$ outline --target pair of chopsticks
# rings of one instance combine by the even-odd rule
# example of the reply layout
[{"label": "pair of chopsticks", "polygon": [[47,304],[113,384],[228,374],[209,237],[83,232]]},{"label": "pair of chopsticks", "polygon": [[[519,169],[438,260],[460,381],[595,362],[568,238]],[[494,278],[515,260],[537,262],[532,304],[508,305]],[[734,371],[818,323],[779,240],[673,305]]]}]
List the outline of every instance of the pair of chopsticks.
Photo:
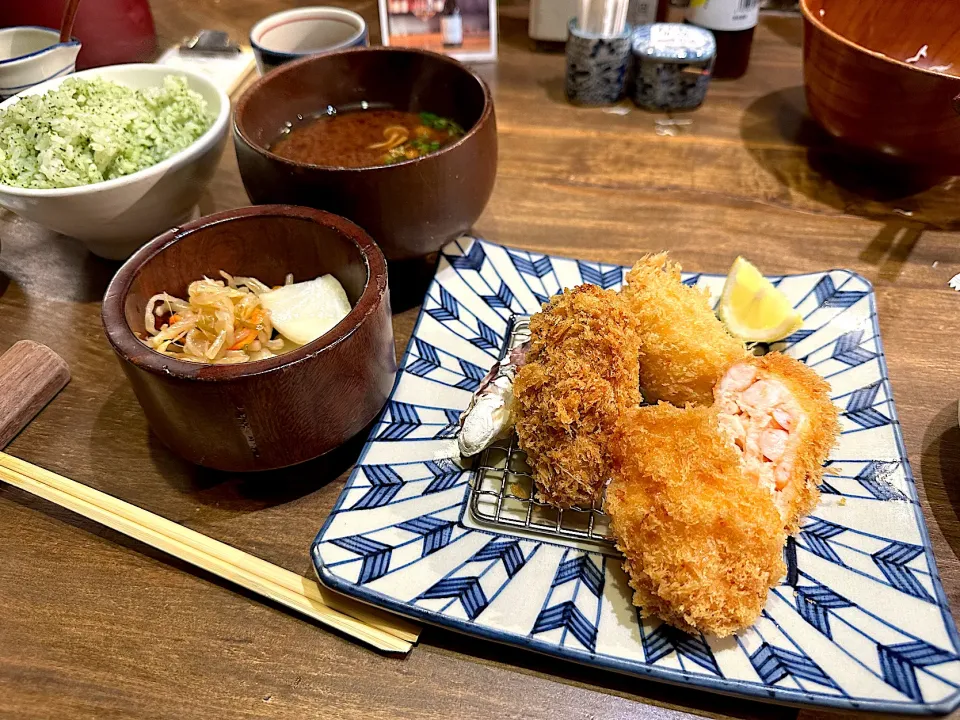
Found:
[{"label": "pair of chopsticks", "polygon": [[582,31],[604,37],[615,37],[621,35],[625,29],[629,0],[579,0],[577,20],[578,26]]},{"label": "pair of chopsticks", "polygon": [[203,569],[385,652],[407,653],[418,638],[420,629],[410,622],[336,595],[308,579],[119,499],[4,453],[0,452],[0,479],[20,489],[56,504]]}]

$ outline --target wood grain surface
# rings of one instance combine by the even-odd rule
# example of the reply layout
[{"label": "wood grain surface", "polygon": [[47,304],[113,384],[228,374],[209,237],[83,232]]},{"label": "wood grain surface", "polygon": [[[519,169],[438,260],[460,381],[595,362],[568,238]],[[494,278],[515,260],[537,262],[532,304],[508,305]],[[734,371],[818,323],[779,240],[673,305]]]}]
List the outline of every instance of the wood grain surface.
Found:
[{"label": "wood grain surface", "polygon": [[[493,241],[545,252],[627,264],[644,251],[667,248],[689,269],[723,273],[739,252],[770,273],[806,272],[834,267],[850,267],[873,281],[894,393],[946,592],[960,609],[960,439],[956,402],[960,388],[960,297],[946,284],[960,269],[960,184],[893,175],[849,161],[809,118],[803,101],[799,18],[764,17],[758,29],[750,68],[742,80],[713,83],[705,105],[682,126],[663,126],[664,117],[634,110],[624,114],[573,108],[563,100],[563,56],[530,51],[526,2],[503,0],[501,11],[501,61],[481,70],[494,90],[500,133],[500,168],[494,195],[475,231]],[[765,705],[624,677],[429,628],[407,660],[387,658],[238,591],[165,556],[5,486],[0,497],[0,717],[33,718],[462,718],[827,718],[833,714]],[[148,431],[145,419],[99,327],[99,300],[116,266],[89,255],[78,245],[7,213],[0,216],[0,351],[23,337],[47,344],[69,362],[74,380],[12,443],[7,451],[191,527],[296,572],[310,575],[307,547],[333,505],[362,443],[356,439],[327,458],[295,470],[248,478],[199,470],[176,460]],[[223,28],[242,38],[256,19],[279,8],[266,0],[153,0],[153,10],[164,47],[203,27]],[[410,283],[393,297],[398,353],[409,338],[430,267],[414,263],[401,269]],[[229,147],[200,207],[207,213],[247,203]],[[377,41],[375,1],[347,3],[364,15]]]}]

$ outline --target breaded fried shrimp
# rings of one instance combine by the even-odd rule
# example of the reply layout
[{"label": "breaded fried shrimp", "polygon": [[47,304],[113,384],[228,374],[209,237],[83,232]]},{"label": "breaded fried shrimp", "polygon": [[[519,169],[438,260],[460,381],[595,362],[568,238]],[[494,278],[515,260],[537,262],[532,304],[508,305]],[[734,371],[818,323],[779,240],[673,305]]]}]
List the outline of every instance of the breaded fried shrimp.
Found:
[{"label": "breaded fried shrimp", "polygon": [[738,451],[719,429],[717,411],[710,407],[677,408],[665,403],[625,411],[613,443],[614,469],[605,504],[618,549],[625,555],[624,568],[634,592],[633,603],[641,607],[644,615],[657,615],[668,623],[688,631],[700,631],[724,637],[751,625],[761,613],[769,589],[777,584],[786,571],[781,551],[787,535],[769,491],[744,473]]},{"label": "breaded fried shrimp", "polygon": [[715,390],[720,427],[739,451],[745,473],[772,494],[788,533],[797,532],[800,520],[817,505],[824,464],[840,432],[837,408],[830,399],[828,384],[815,371],[796,359],[776,352],[760,357],[753,357],[735,362],[725,372]]},{"label": "breaded fried shrimp", "polygon": [[624,568],[635,592],[634,603],[677,627],[725,636],[752,625],[763,608],[768,591],[783,575],[782,546],[817,503],[824,463],[839,434],[838,411],[830,400],[828,383],[799,360],[775,353],[735,360],[716,384],[714,406],[677,408],[665,403],[626,411],[621,415],[613,444],[614,469],[605,504],[617,545],[626,557]]}]

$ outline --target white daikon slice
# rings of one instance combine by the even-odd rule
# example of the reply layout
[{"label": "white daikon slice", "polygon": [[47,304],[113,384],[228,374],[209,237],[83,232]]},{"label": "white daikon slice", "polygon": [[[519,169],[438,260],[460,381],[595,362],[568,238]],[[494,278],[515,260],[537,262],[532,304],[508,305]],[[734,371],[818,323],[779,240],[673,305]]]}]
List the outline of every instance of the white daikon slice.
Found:
[{"label": "white daikon slice", "polygon": [[276,290],[260,294],[261,303],[270,314],[271,321],[276,330],[287,339],[299,345],[308,343],[320,337],[340,322],[351,311],[351,305],[342,286],[334,276],[328,274],[313,280],[286,285]]}]

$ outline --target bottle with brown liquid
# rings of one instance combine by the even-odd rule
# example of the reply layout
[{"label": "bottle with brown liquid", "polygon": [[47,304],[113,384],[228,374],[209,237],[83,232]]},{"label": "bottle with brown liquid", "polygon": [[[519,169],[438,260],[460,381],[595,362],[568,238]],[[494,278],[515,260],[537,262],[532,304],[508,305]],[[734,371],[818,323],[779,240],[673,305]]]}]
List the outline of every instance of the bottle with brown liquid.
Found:
[{"label": "bottle with brown liquid", "polygon": [[701,4],[689,7],[686,12],[686,22],[711,30],[716,40],[716,60],[712,73],[715,78],[739,78],[747,71],[753,38],[759,15],[759,0],[707,0]]}]

